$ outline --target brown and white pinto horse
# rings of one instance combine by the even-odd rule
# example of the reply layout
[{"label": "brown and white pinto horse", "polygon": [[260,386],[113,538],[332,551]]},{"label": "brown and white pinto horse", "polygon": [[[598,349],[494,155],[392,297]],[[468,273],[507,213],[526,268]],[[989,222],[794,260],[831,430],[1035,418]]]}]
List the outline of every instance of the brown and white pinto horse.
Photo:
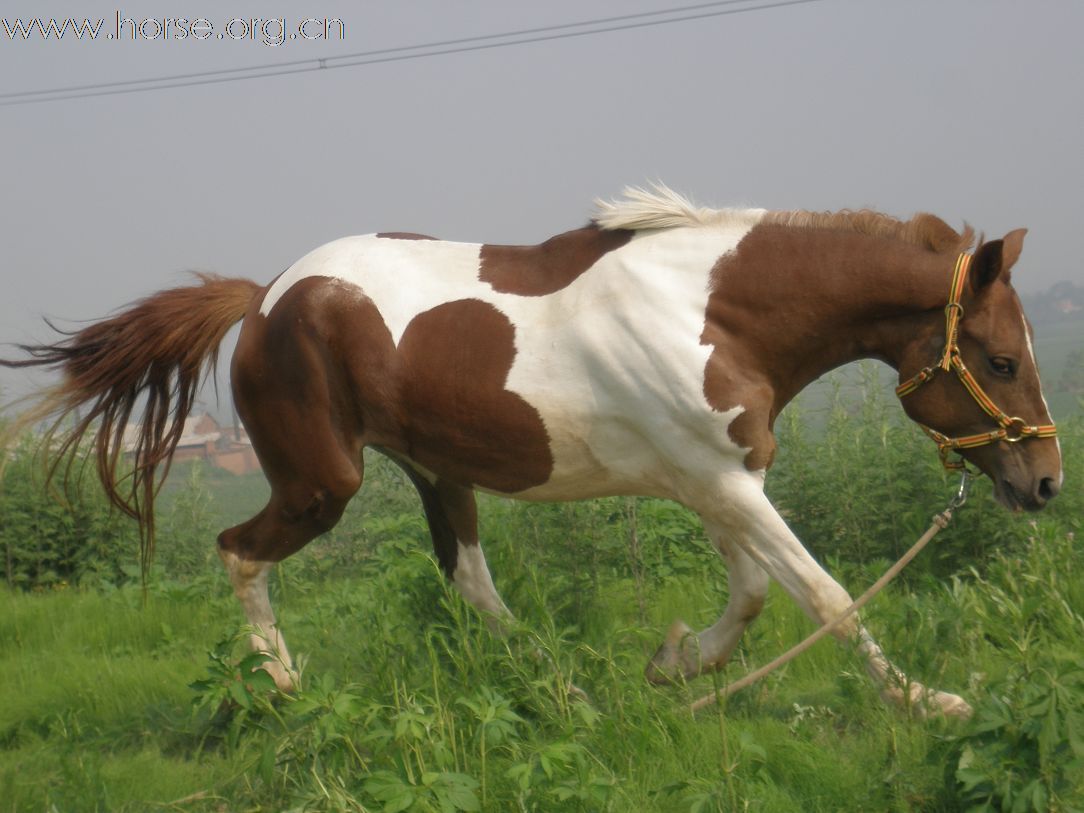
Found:
[{"label": "brown and white pinto horse", "polygon": [[[76,416],[74,429],[56,430],[66,452],[92,432],[102,481],[112,500],[152,529],[155,468],[168,463],[204,370],[229,326],[245,319],[231,368],[235,403],[272,487],[269,503],[257,516],[220,534],[218,547],[237,595],[257,632],[251,643],[280,657],[268,667],[281,689],[290,689],[297,678],[268,600],[267,579],[271,566],[335,525],[363,478],[362,448],[373,446],[402,465],[420,492],[440,566],[465,597],[497,626],[511,614],[496,591],[479,544],[474,490],[539,501],[648,494],[675,500],[695,511],[729,568],[729,602],[718,623],[695,635],[677,621],[646,671],[652,681],[691,676],[725,665],[745,627],[759,612],[773,577],[817,624],[835,618],[852,599],[813,559],[764,496],[762,483],[774,457],[773,423],[787,402],[816,377],[851,360],[870,357],[886,361],[907,381],[937,358],[946,344],[944,314],[954,267],[973,239],[925,213],[905,222],[870,212],[828,214],[698,209],[665,187],[627,190],[624,201],[601,204],[592,224],[532,246],[462,245],[399,232],[346,238],[315,249],[264,288],[247,280],[204,277],[199,285],[160,292],[55,344],[24,348],[32,357],[7,365],[57,367],[65,377],[23,424],[49,416]],[[1008,442],[1051,420],[1041,393],[1029,328],[1009,279],[1025,235],[1021,229],[977,246],[960,293],[957,347],[984,395],[1013,418],[1012,431],[961,452],[994,482],[997,499],[1011,510],[1038,510],[1058,492],[1062,477],[1059,447],[1048,431],[1024,443]],[[909,416],[947,438],[991,433],[996,423],[953,375],[933,375],[903,401]],[[839,638],[857,643],[885,697],[955,715],[970,712],[962,698],[904,681],[863,627],[853,620],[836,631]],[[133,408],[146,401],[135,475],[122,485],[117,466],[122,434]]]}]

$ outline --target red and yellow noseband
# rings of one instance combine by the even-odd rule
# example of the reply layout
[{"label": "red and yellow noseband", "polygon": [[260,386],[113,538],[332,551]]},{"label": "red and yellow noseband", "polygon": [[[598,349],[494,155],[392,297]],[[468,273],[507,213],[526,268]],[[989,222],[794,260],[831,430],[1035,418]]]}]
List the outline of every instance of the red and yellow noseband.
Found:
[{"label": "red and yellow noseband", "polygon": [[986,433],[959,437],[949,437],[926,426],[919,424],[937,445],[944,466],[949,469],[965,469],[965,462],[961,456],[954,460],[949,458],[950,453],[1002,441],[1017,442],[1024,439],[1053,437],[1057,434],[1055,424],[1031,425],[1019,417],[1010,417],[991,400],[964,364],[958,345],[959,322],[965,313],[960,301],[972,256],[963,252],[957,259],[950,290],[949,301],[945,308],[946,322],[946,342],[940,359],[935,365],[925,368],[896,388],[896,395],[901,398],[912,393],[929,380],[939,371],[954,371],[967,391],[983,410],[997,422],[999,428]]}]

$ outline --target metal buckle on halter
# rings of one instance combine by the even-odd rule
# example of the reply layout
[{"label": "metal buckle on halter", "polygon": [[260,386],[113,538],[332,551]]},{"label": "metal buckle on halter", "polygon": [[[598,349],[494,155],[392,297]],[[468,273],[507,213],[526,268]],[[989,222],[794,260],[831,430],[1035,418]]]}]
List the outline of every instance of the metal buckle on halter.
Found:
[{"label": "metal buckle on halter", "polygon": [[967,500],[969,493],[971,481],[976,475],[966,468],[966,464],[961,460],[961,479],[956,496],[949,503],[948,510],[955,510],[964,505]]},{"label": "metal buckle on halter", "polygon": [[[1015,443],[1032,436],[1036,435],[1036,428],[1027,424],[1021,417],[1010,417],[1004,425],[1002,430],[1006,433],[1001,439],[1007,442]],[[1016,434],[1011,436],[1010,431],[1015,427]]]},{"label": "metal buckle on halter", "polygon": [[961,320],[964,315],[964,309],[961,303],[957,302],[950,302],[945,305],[944,312],[947,318],[951,316],[950,310],[957,310],[958,314],[957,318]]}]

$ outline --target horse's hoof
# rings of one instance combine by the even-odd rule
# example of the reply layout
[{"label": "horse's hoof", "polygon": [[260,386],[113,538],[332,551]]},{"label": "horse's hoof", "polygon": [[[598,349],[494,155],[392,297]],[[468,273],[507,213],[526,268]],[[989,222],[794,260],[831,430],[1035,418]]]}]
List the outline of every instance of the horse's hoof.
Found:
[{"label": "horse's hoof", "polygon": [[677,620],[671,625],[663,642],[645,668],[645,677],[651,684],[660,685],[673,683],[689,675],[690,671],[687,655],[688,643],[695,640],[695,635],[683,621]]},{"label": "horse's hoof", "polygon": [[589,695],[582,689],[574,684],[568,684],[568,699],[573,702],[581,702],[590,705],[591,703]]},{"label": "horse's hoof", "polygon": [[973,714],[973,709],[963,698],[957,695],[945,692],[937,691],[929,701],[930,711],[948,717],[964,720],[970,719]]},{"label": "horse's hoof", "polygon": [[279,692],[289,695],[296,694],[300,685],[300,675],[295,669],[286,667],[279,660],[270,660],[256,667],[253,671],[261,669],[270,674]]},{"label": "horse's hoof", "polygon": [[918,683],[912,683],[907,693],[898,688],[881,690],[883,699],[890,704],[907,709],[923,718],[938,716],[966,720],[973,716],[973,708],[961,697],[951,693],[928,689]]}]

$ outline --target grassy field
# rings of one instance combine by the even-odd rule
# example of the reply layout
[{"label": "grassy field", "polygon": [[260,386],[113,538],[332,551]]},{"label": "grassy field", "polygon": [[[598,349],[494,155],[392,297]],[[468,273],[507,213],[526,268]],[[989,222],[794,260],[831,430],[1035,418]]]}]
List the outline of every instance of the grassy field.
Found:
[{"label": "grassy field", "polygon": [[[0,592],[0,665],[6,678],[0,712],[0,813],[30,811],[779,811],[1084,810],[1084,556],[1076,542],[1084,496],[1072,486],[1040,517],[1011,516],[995,507],[983,483],[951,528],[864,614],[867,624],[899,665],[916,679],[965,695],[977,710],[969,723],[930,720],[883,706],[855,654],[829,640],[722,707],[691,715],[689,701],[775,656],[813,629],[789,599],[776,589],[725,674],[666,689],[647,686],[641,671],[674,617],[702,627],[714,621],[726,600],[726,576],[689,513],[666,502],[625,499],[543,507],[482,500],[482,531],[497,584],[523,623],[508,640],[497,640],[438,575],[416,498],[394,468],[373,460],[365,488],[337,529],[279,567],[272,588],[282,625],[303,665],[302,690],[291,698],[272,693],[240,641],[243,619],[209,542],[220,527],[248,517],[267,496],[262,481],[180,466],[162,503],[158,560],[145,594],[131,578]],[[830,387],[815,407],[821,427],[847,426],[848,432],[810,431],[810,407],[793,409],[778,426],[783,450],[768,489],[800,536],[856,595],[919,534],[953,490],[926,438],[905,423],[867,370],[862,399],[847,397],[851,384]],[[1079,416],[1062,424],[1068,483],[1084,478],[1084,429]],[[590,703],[569,701],[569,682],[587,691]]]}]

